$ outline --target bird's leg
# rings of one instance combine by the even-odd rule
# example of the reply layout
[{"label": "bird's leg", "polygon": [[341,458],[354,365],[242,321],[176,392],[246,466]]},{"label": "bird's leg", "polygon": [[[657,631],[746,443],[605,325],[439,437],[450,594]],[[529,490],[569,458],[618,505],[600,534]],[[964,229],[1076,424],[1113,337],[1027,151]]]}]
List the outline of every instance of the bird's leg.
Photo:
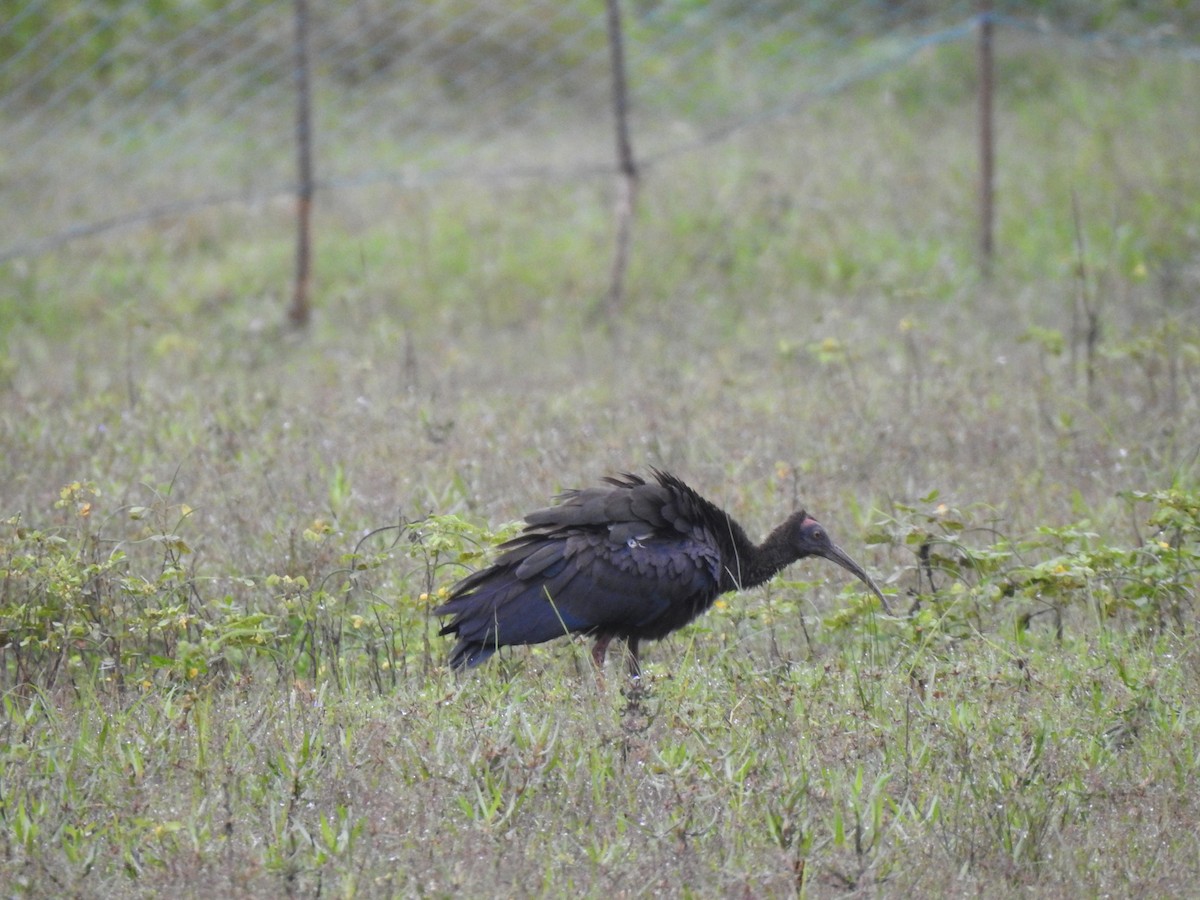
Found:
[{"label": "bird's leg", "polygon": [[632,680],[637,681],[640,679],[641,673],[639,651],[639,639],[635,637],[630,637],[627,640],[629,673]]},{"label": "bird's leg", "polygon": [[602,673],[608,647],[613,637],[613,634],[601,634],[598,637],[592,651],[592,656],[594,664],[598,670]]},{"label": "bird's leg", "polygon": [[626,715],[634,715],[640,711],[642,701],[647,695],[646,687],[641,679],[641,672],[639,650],[639,639],[635,637],[627,637],[626,642],[628,653],[629,679],[628,687],[621,691],[627,700]]}]

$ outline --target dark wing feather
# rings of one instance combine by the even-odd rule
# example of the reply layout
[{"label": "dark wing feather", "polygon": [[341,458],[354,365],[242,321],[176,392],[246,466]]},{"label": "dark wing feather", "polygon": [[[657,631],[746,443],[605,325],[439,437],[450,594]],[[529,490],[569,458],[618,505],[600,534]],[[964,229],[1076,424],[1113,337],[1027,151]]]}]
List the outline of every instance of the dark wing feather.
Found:
[{"label": "dark wing feather", "polygon": [[664,506],[661,487],[642,485],[629,490],[629,510],[631,517],[655,528],[666,528],[669,523],[664,513]]},{"label": "dark wing feather", "polygon": [[[716,595],[721,562],[708,544],[685,538],[649,538],[619,542],[592,537],[596,541],[594,562],[586,574],[591,589],[580,594],[577,603],[574,596],[560,598],[560,605],[574,613],[594,619],[594,630],[626,637],[659,638],[681,626],[709,607]],[[582,575],[571,586],[581,587]]]},{"label": "dark wing feather", "polygon": [[454,617],[441,631],[460,639],[451,658],[452,665],[475,665],[490,656],[498,646],[544,642],[568,633],[604,633],[627,637],[660,638],[705,611],[717,595],[722,563],[720,552],[691,490],[665,473],[656,473],[657,485],[631,474],[605,479],[614,487],[565,492],[558,505],[527,515],[525,532],[503,545],[495,564],[460,581],[436,613]]}]

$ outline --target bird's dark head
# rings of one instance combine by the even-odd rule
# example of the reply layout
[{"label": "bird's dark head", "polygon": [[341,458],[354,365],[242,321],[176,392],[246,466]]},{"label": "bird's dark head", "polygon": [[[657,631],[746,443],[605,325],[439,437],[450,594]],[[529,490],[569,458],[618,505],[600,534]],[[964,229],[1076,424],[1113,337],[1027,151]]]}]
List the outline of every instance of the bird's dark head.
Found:
[{"label": "bird's dark head", "polygon": [[890,613],[890,609],[883,594],[864,569],[832,541],[826,529],[803,510],[792,515],[786,525],[792,547],[799,557],[819,556],[834,562],[859,578],[879,599],[885,611]]}]

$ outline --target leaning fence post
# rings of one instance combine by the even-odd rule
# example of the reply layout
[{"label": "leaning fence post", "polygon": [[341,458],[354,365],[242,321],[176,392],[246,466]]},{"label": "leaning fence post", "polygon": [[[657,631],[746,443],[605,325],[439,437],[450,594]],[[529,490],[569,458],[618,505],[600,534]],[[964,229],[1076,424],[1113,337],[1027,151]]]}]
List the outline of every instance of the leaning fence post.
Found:
[{"label": "leaning fence post", "polygon": [[994,251],[994,134],[993,111],[994,90],[993,23],[991,0],[980,0],[979,27],[979,138],[980,172],[980,267],[985,276],[991,273]]},{"label": "leaning fence post", "polygon": [[616,241],[606,309],[610,322],[614,320],[623,305],[624,285],[631,247],[632,228],[638,177],[628,126],[628,102],[623,38],[619,5],[619,0],[606,0],[607,24],[611,61],[618,172],[617,199],[615,209]]},{"label": "leaning fence post", "polygon": [[307,0],[294,0],[295,28],[295,77],[297,97],[296,128],[298,175],[296,194],[297,198],[297,242],[295,280],[292,304],[287,316],[294,325],[305,327],[310,318],[311,240],[310,229],[311,210],[314,188],[311,137],[311,100],[308,43],[309,13]]}]

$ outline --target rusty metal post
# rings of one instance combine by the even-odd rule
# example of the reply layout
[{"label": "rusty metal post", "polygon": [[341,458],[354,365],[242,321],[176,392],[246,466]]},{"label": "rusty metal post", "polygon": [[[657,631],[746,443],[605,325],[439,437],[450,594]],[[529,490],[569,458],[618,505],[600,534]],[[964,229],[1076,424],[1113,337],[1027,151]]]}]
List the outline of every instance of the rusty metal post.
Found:
[{"label": "rusty metal post", "polygon": [[990,275],[994,256],[994,171],[995,159],[994,136],[994,77],[992,0],[980,0],[978,65],[979,69],[979,138],[980,172],[980,267],[985,276]]},{"label": "rusty metal post", "polygon": [[607,24],[611,60],[618,174],[617,199],[615,210],[616,242],[608,295],[605,307],[611,324],[624,304],[624,285],[631,249],[632,227],[636,198],[638,174],[631,143],[628,121],[628,102],[623,35],[620,15],[619,0],[606,0]]},{"label": "rusty metal post", "polygon": [[298,159],[297,204],[297,242],[295,280],[292,304],[288,313],[289,320],[297,327],[307,327],[311,316],[310,293],[311,269],[311,210],[314,191],[312,151],[311,100],[309,58],[309,15],[308,0],[294,0],[295,30],[295,77],[297,96],[296,136]]}]

